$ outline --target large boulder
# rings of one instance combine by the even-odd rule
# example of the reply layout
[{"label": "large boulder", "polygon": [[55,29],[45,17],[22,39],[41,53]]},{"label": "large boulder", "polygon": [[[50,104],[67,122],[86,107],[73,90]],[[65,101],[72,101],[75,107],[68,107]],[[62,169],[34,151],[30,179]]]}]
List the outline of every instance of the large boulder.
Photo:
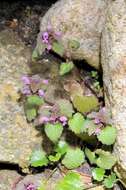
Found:
[{"label": "large boulder", "polygon": [[98,69],[99,68],[100,41],[101,37],[101,33],[104,25],[105,19],[105,13],[107,5],[108,0],[61,0],[57,2],[47,11],[47,12],[43,18],[41,20],[40,28],[40,32],[38,36],[37,45],[36,49],[37,49],[40,54],[41,54],[42,48],[41,44],[42,42],[41,35],[42,37],[42,32],[47,30],[48,25],[50,25],[54,31],[60,31],[62,35],[61,40],[64,46],[65,46],[65,50],[68,51],[69,50],[68,43],[69,40],[76,40],[80,42],[80,48],[75,51],[71,51],[71,55],[72,59],[82,60],[86,60],[90,65]]},{"label": "large boulder", "polygon": [[37,132],[34,127],[27,123],[24,112],[23,106],[19,104],[18,100],[19,98],[19,93],[18,93],[22,86],[21,81],[21,77],[26,74],[30,73],[30,67],[27,65],[30,60],[31,54],[28,48],[25,47],[18,37],[14,32],[7,30],[3,30],[5,31],[0,32],[0,162],[10,163],[15,164],[19,164],[20,166],[25,168],[28,162],[29,157],[32,151],[36,146],[41,146],[41,137],[37,137]]},{"label": "large boulder", "polygon": [[115,153],[118,159],[118,164],[117,162],[116,170],[119,176],[124,182],[126,185],[126,1],[124,0],[116,0],[114,1],[110,0],[109,4],[106,23],[102,37],[102,58],[103,76],[104,86],[105,98],[106,106],[111,110],[112,116],[113,124],[117,129],[118,133],[116,142],[115,147]]}]

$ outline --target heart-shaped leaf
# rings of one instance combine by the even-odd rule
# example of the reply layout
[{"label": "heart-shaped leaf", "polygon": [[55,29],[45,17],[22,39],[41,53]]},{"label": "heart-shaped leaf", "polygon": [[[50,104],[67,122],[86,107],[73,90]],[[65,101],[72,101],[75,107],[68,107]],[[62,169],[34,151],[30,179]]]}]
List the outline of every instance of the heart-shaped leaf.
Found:
[{"label": "heart-shaped leaf", "polygon": [[84,152],[80,149],[78,148],[74,148],[76,149],[69,148],[63,160],[62,159],[62,163],[66,168],[71,169],[73,169],[79,167],[85,160]]},{"label": "heart-shaped leaf", "polygon": [[65,55],[64,54],[64,48],[62,43],[58,42],[54,42],[52,45],[52,50],[57,54],[61,56]]},{"label": "heart-shaped leaf", "polygon": [[36,95],[32,95],[28,97],[27,100],[27,105],[32,107],[36,106],[40,106],[41,105],[44,103],[44,100],[40,97]]},{"label": "heart-shaped leaf", "polygon": [[105,172],[106,171],[102,168],[94,168],[92,171],[92,173],[93,179],[99,181],[99,182],[103,180]]},{"label": "heart-shaped leaf", "polygon": [[37,150],[33,151],[33,152],[30,158],[30,162],[31,166],[36,167],[43,166],[47,166],[48,164],[48,160],[44,151],[42,150]]},{"label": "heart-shaped leaf", "polygon": [[30,109],[26,109],[26,117],[28,121],[31,121],[35,119],[37,115],[37,112],[35,108],[28,108]]},{"label": "heart-shaped leaf", "polygon": [[78,96],[78,95],[74,97],[73,102],[74,106],[79,112],[84,113],[91,112],[91,111],[96,109],[97,107],[98,109],[99,102],[98,104],[98,100],[95,96],[91,95],[93,96]]},{"label": "heart-shaped leaf", "polygon": [[63,130],[63,126],[59,123],[53,124],[49,124],[49,123],[45,125],[45,132],[47,136],[52,142],[56,143],[57,142],[61,135]]},{"label": "heart-shaped leaf", "polygon": [[102,142],[102,143],[107,145],[111,145],[115,142],[117,134],[117,132],[116,128],[115,128],[111,126],[107,126],[103,129],[102,129],[99,135],[97,135],[98,140]]},{"label": "heart-shaped leaf", "polygon": [[71,119],[68,121],[69,129],[75,133],[75,134],[79,134],[85,132],[86,130],[86,128],[84,126],[85,120],[82,114],[78,113],[77,113],[73,115],[72,119]]},{"label": "heart-shaped leaf", "polygon": [[58,182],[55,188],[55,190],[83,190],[84,188],[83,186],[85,185],[82,183],[80,175],[74,172],[69,172],[65,177]]},{"label": "heart-shaped leaf", "polygon": [[110,152],[99,149],[98,148],[95,152],[98,156],[99,154],[99,156],[96,161],[96,164],[100,167],[104,169],[110,169],[115,165],[116,161],[116,160],[115,156],[110,153]]}]

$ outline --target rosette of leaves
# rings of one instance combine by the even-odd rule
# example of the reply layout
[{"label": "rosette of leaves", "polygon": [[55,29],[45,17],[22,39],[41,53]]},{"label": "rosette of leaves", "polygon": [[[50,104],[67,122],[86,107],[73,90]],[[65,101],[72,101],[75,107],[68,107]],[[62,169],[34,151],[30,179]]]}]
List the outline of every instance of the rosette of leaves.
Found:
[{"label": "rosette of leaves", "polygon": [[85,158],[85,156],[83,151],[79,148],[69,148],[66,153],[62,161],[62,163],[65,167],[69,169],[73,169],[79,167],[83,162],[84,164]]},{"label": "rosette of leaves", "polygon": [[74,172],[68,172],[70,173],[66,174],[66,176],[58,182],[55,188],[55,190],[82,190],[84,189],[84,185],[82,181],[81,182],[81,178],[79,174]]}]

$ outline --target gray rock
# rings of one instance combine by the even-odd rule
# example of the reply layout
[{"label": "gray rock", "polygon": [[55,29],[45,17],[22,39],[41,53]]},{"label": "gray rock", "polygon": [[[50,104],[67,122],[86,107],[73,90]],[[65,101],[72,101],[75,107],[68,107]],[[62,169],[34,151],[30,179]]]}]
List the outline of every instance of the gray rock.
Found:
[{"label": "gray rock", "polygon": [[37,45],[37,47],[36,47],[40,54],[41,54],[42,48],[41,43],[42,41],[41,36],[42,32],[47,30],[48,25],[51,25],[53,30],[56,31],[61,31],[62,35],[61,40],[63,44],[67,53],[69,50],[68,44],[69,40],[76,40],[80,42],[80,48],[76,50],[72,51],[71,49],[71,55],[72,59],[82,60],[86,60],[90,65],[96,68],[99,68],[99,61],[100,45],[100,41],[102,29],[105,21],[105,13],[108,0],[61,0],[57,2],[47,11],[47,12],[43,18],[41,19],[40,32],[38,36]]},{"label": "gray rock", "polygon": [[19,164],[24,169],[28,163],[28,160],[32,150],[34,148],[41,145],[41,137],[38,137],[37,134],[38,133],[34,128],[34,127],[27,123],[24,113],[23,106],[19,105],[18,101],[19,97],[18,91],[20,90],[22,85],[21,80],[22,75],[26,75],[26,74],[30,73],[30,69],[28,65],[31,55],[29,49],[25,47],[18,37],[13,31],[4,31],[0,32],[0,162],[6,162],[10,163]]},{"label": "gray rock", "polygon": [[109,6],[107,16],[107,20],[103,34],[102,41],[102,56],[103,76],[104,86],[106,106],[111,110],[112,116],[113,124],[117,129],[118,135],[117,133],[117,138],[115,146],[115,153],[118,159],[118,162],[116,168],[116,172],[126,185],[126,1],[124,0],[118,0],[112,1],[113,0],[109,1]]},{"label": "gray rock", "polygon": [[28,184],[32,184],[32,185],[37,188],[43,185],[43,187],[47,190],[55,190],[55,186],[58,181],[59,180],[63,177],[60,172],[59,170],[55,171],[56,172],[47,169],[45,172],[39,174],[33,175],[29,175],[27,176],[17,184],[15,190],[24,190],[24,187],[30,185]]},{"label": "gray rock", "polygon": [[18,182],[19,184],[19,182],[22,178],[22,176],[15,171],[9,170],[0,170],[0,190],[13,190],[15,187]]}]

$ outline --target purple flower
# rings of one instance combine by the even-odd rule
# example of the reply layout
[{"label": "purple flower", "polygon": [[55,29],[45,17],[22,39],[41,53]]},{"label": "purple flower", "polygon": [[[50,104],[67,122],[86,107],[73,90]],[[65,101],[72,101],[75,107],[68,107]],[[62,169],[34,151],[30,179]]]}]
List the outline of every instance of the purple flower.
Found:
[{"label": "purple flower", "polygon": [[100,124],[101,122],[99,118],[95,118],[94,121],[95,124]]},{"label": "purple flower", "polygon": [[49,42],[49,36],[48,32],[43,32],[42,35],[42,41],[46,44],[50,43]]},{"label": "purple flower", "polygon": [[49,120],[51,122],[55,123],[57,119],[57,116],[51,116]]},{"label": "purple flower", "polygon": [[45,92],[41,89],[38,90],[38,94],[41,98],[42,97],[45,95]]},{"label": "purple flower", "polygon": [[52,48],[52,45],[50,44],[48,44],[47,49],[49,52]]},{"label": "purple flower", "polygon": [[42,84],[48,84],[50,82],[46,79],[45,78],[42,82],[44,83]]},{"label": "purple flower", "polygon": [[25,185],[25,190],[37,190],[36,186],[34,184],[30,183],[31,184]]},{"label": "purple flower", "polygon": [[61,34],[62,35],[60,31],[58,31],[54,33],[55,37],[54,35],[55,39],[59,40],[57,39],[61,38]]},{"label": "purple flower", "polygon": [[95,133],[97,135],[99,135],[101,131],[101,129],[100,128],[96,128]]},{"label": "purple flower", "polygon": [[63,116],[62,115],[59,119],[59,120],[63,125],[64,127],[67,123],[67,117]]},{"label": "purple flower", "polygon": [[48,24],[47,29],[48,31],[52,31],[52,27],[51,24]]},{"label": "purple flower", "polygon": [[27,86],[24,86],[21,92],[23,93],[21,94],[27,95],[31,95],[31,91],[29,87],[30,86],[25,85]]},{"label": "purple flower", "polygon": [[39,75],[33,75],[31,78],[31,83],[36,83],[37,84],[41,82],[41,79]]},{"label": "purple flower", "polygon": [[44,116],[43,116],[39,118],[39,124],[44,124],[48,122],[49,122],[50,119],[48,117]]},{"label": "purple flower", "polygon": [[21,79],[24,84],[26,85],[30,85],[30,78],[27,76],[23,76]]}]

